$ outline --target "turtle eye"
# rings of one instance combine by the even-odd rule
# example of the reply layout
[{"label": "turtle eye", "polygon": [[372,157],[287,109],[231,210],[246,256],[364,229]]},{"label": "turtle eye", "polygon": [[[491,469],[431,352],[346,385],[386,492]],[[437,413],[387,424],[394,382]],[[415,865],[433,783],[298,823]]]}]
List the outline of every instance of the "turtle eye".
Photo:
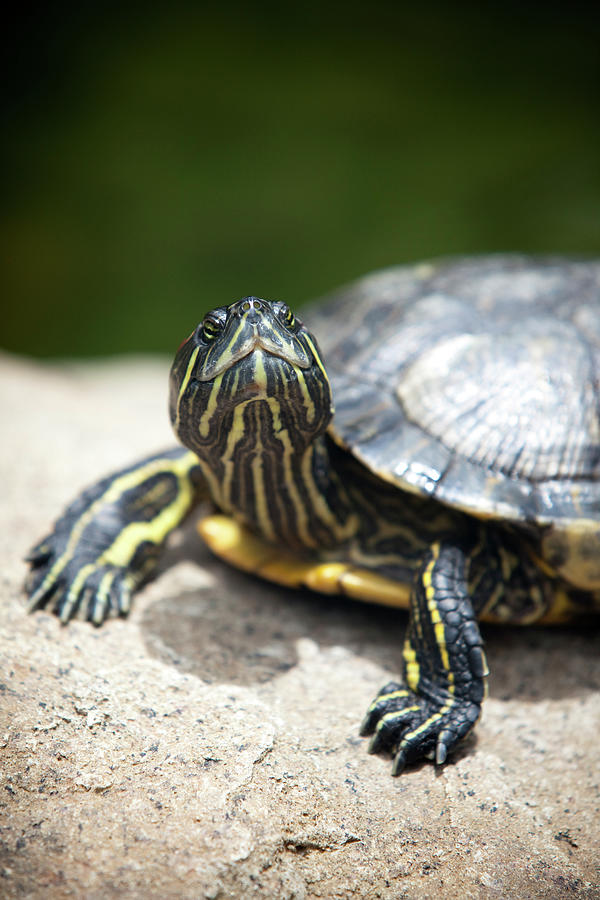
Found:
[{"label": "turtle eye", "polygon": [[290,308],[286,306],[283,306],[280,314],[283,322],[285,326],[289,329],[293,329],[296,324],[296,320],[294,315]]},{"label": "turtle eye", "polygon": [[213,341],[218,336],[222,329],[222,323],[211,316],[207,316],[202,323],[201,335],[204,340],[209,343]]}]

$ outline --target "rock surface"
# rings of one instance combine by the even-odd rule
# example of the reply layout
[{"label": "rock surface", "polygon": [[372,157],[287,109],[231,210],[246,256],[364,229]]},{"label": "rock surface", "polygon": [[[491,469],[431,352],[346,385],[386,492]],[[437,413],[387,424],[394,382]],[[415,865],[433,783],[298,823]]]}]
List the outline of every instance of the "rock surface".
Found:
[{"label": "rock surface", "polygon": [[232,571],[208,555],[191,528],[171,550],[171,566],[140,595],[128,620],[111,620],[100,630],[78,620],[65,629],[47,611],[26,616],[22,605],[23,555],[79,489],[100,475],[172,442],[165,411],[167,361],[146,359],[50,367],[4,356],[0,361],[1,471],[0,743],[2,756],[0,897],[61,897],[259,898],[600,897],[600,662],[598,622],[559,630],[486,628],[491,690],[477,734],[439,773],[428,763],[392,779],[389,760],[368,755],[357,726],[376,689],[398,673],[404,613],[278,589]]}]

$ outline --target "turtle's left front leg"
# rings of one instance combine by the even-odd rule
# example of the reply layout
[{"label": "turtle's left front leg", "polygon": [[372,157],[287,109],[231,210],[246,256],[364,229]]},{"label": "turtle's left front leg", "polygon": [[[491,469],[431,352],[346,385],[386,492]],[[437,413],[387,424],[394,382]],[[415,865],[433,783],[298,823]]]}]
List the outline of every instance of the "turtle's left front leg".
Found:
[{"label": "turtle's left front leg", "polygon": [[472,603],[468,593],[466,577],[467,552],[452,542],[439,542],[431,546],[419,569],[411,597],[410,619],[404,645],[404,685],[393,682],[383,688],[370,706],[361,728],[361,735],[371,735],[370,752],[386,750],[394,754],[393,775],[399,775],[406,765],[424,757],[433,758],[438,765],[444,763],[448,755],[473,727],[478,719],[485,692],[485,679],[488,673],[483,644]]}]

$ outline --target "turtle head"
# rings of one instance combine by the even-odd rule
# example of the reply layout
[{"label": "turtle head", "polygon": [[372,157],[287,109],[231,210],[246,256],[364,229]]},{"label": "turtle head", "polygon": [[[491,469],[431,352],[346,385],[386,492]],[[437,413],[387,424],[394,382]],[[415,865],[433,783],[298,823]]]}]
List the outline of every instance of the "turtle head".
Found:
[{"label": "turtle head", "polygon": [[170,375],[170,412],[172,424],[181,442],[205,459],[223,458],[228,443],[238,442],[252,452],[255,447],[277,439],[300,451],[324,432],[333,414],[331,391],[316,340],[283,302],[246,297],[227,307],[219,307],[209,312],[178,350]]}]

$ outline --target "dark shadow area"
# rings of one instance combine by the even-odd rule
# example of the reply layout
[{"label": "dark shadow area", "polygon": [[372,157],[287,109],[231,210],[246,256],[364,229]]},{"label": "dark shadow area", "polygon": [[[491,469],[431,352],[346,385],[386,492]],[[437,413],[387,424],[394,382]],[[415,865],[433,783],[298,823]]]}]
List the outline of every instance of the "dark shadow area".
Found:
[{"label": "dark shadow area", "polygon": [[[267,682],[296,665],[296,641],[308,637],[322,648],[340,646],[385,668],[395,675],[400,672],[402,643],[408,615],[403,611],[313,593],[281,588],[235,570],[213,558],[199,542],[192,527],[186,530],[185,540],[172,552],[168,563],[194,558],[215,577],[215,587],[168,595],[145,610],[141,624],[150,653],[206,681],[249,685]],[[575,696],[600,687],[600,621],[592,619],[560,627],[506,627],[482,625],[491,676],[489,680],[490,696],[503,700],[520,699],[530,701]],[[168,579],[163,580],[168,592]]]},{"label": "dark shadow area", "polygon": [[247,685],[269,681],[297,663],[296,642],[303,637],[313,639],[320,647],[343,646],[355,653],[373,659],[392,669],[397,668],[406,616],[403,612],[304,591],[288,590],[231,569],[215,560],[203,558],[201,564],[215,575],[216,587],[167,597],[145,610],[142,623],[149,649],[164,660],[175,664],[208,682],[230,682]]},{"label": "dark shadow area", "polygon": [[529,701],[548,699],[558,700],[600,689],[600,620],[586,618],[560,626],[543,626],[517,627],[484,625],[482,629],[484,637],[491,676],[489,680],[490,696],[503,700],[523,699]]}]

